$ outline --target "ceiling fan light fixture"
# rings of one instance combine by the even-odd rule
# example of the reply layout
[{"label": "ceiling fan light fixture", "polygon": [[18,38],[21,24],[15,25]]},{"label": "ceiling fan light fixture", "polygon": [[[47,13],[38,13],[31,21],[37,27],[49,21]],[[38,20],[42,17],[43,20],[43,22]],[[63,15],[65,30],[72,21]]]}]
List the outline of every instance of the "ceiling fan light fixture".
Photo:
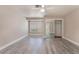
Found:
[{"label": "ceiling fan light fixture", "polygon": [[43,8],[46,6],[42,5],[40,6]]},{"label": "ceiling fan light fixture", "polygon": [[42,9],[39,11],[44,12],[45,12],[45,9]]}]

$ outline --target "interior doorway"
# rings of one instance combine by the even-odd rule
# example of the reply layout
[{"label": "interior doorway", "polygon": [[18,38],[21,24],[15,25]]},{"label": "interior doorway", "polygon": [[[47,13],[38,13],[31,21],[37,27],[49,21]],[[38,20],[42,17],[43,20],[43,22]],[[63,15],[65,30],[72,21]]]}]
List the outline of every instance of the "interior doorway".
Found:
[{"label": "interior doorway", "polygon": [[29,18],[28,23],[28,36],[44,36],[45,32],[45,27],[44,29],[45,25],[43,18],[39,19],[41,18]]},{"label": "interior doorway", "polygon": [[55,37],[60,37],[61,38],[62,37],[62,33],[63,29],[62,30],[63,26],[62,28],[63,23],[62,25],[62,20],[55,20]]},{"label": "interior doorway", "polygon": [[46,22],[46,36],[48,37],[52,37],[61,38],[63,34],[63,20],[51,20],[50,22]]}]

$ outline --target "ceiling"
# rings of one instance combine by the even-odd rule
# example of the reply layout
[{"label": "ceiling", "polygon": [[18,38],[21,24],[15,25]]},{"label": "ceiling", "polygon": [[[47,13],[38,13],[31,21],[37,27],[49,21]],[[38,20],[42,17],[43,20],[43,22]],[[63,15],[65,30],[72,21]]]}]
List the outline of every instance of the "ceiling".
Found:
[{"label": "ceiling", "polygon": [[[45,5],[45,8],[46,12],[45,13],[47,17],[62,17],[70,13],[78,8],[79,8],[79,6],[77,5]],[[22,9],[24,13],[29,13],[31,15],[37,15],[35,16],[39,15],[37,16],[43,16],[43,12],[42,14],[40,11],[41,8],[35,8],[35,6],[33,5],[27,5],[25,6],[19,6],[20,9],[21,7],[21,11]]]},{"label": "ceiling", "polygon": [[[45,10],[46,10],[45,14],[41,12],[40,11],[41,8],[35,8],[35,6],[33,5],[10,5],[12,6],[8,5],[7,7],[7,5],[4,7],[4,12],[6,7],[6,10],[11,10],[12,9],[13,11],[14,8],[18,11],[22,13],[27,17],[28,16],[33,16],[37,17],[35,16],[39,17],[40,16],[41,17],[45,15],[48,17],[62,17],[70,13],[78,8],[79,8],[79,6],[77,5],[45,5]],[[3,11],[2,7],[3,9],[4,4],[3,6],[0,6],[0,12],[2,8],[2,11]]]},{"label": "ceiling", "polygon": [[78,8],[79,8],[78,4],[77,6],[75,5],[70,5],[72,6],[68,5],[48,5],[47,4],[46,9],[47,16],[54,16],[61,17],[66,15],[70,13]]}]

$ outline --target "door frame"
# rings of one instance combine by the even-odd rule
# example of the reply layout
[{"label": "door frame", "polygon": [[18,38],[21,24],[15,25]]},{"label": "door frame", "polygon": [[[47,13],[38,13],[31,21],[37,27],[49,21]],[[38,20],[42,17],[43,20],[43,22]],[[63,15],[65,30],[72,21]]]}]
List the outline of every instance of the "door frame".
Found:
[{"label": "door frame", "polygon": [[64,34],[64,19],[60,18],[61,19],[54,19],[57,20],[62,20],[62,33],[61,35],[63,38]]},{"label": "door frame", "polygon": [[[30,36],[30,24],[31,20],[34,22],[43,22],[44,26],[43,27],[43,35],[44,37],[46,33],[45,32],[46,28],[45,30],[45,19],[44,18],[36,17],[28,17],[26,18],[28,21],[28,36]],[[37,21],[38,20],[41,19],[43,20]],[[33,19],[36,20],[36,21],[33,21]]]}]

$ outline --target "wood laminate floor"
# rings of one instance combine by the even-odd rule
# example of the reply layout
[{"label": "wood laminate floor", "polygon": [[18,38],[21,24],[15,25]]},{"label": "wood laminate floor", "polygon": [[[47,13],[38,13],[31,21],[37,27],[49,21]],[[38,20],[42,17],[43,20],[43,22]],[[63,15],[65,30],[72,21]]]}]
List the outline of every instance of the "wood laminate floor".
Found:
[{"label": "wood laminate floor", "polygon": [[64,39],[58,38],[54,38],[50,39],[39,37],[25,37],[25,38],[14,44],[0,51],[1,54],[78,54],[79,52],[79,47],[74,45],[74,44],[71,43]]}]

